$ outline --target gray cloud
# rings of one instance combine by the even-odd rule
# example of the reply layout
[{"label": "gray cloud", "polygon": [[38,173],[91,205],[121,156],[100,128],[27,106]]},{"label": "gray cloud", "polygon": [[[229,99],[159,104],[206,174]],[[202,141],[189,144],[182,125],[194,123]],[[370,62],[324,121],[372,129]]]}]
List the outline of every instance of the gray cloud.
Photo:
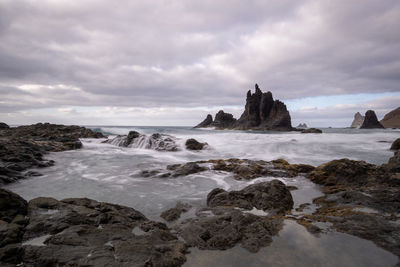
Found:
[{"label": "gray cloud", "polygon": [[359,1],[292,1],[288,0],[258,1],[117,1],[44,1],[1,0],[0,5],[0,112],[6,113],[38,108],[47,108],[65,106],[115,106],[156,108],[161,106],[194,108],[202,106],[243,105],[245,92],[256,82],[279,98],[286,99],[325,95],[365,93],[398,92],[400,76],[400,20],[400,3],[396,0],[365,0],[361,5]]}]

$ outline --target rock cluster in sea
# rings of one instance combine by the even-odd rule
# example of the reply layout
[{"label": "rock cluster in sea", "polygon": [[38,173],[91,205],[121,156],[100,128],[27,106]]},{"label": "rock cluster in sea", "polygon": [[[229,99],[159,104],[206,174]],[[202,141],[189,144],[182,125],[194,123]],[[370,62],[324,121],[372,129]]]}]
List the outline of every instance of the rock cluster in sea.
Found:
[{"label": "rock cluster in sea", "polygon": [[34,166],[40,168],[50,166],[55,163],[51,160],[46,160],[42,157],[47,153],[81,148],[82,144],[78,138],[99,138],[104,137],[102,134],[80,126],[68,126],[45,123],[40,123],[28,126],[8,127],[4,122],[0,130],[0,184],[4,184],[12,182],[25,177],[41,175],[38,172],[26,171]]},{"label": "rock cluster in sea", "polygon": [[212,116],[208,114],[205,120],[196,126],[194,128],[213,127],[220,129],[226,129],[247,130],[251,129],[260,130],[292,130],[291,119],[290,115],[284,103],[278,100],[274,100],[270,91],[263,93],[257,84],[255,86],[255,93],[252,94],[250,89],[247,94],[245,109],[243,113],[239,119],[235,119],[232,114],[226,113],[222,110],[217,113],[214,120],[212,120]]}]

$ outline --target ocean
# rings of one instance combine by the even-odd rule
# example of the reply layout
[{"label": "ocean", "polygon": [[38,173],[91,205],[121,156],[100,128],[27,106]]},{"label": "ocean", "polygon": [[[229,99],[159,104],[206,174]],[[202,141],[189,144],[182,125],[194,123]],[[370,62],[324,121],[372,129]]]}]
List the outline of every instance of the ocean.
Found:
[{"label": "ocean", "polygon": [[[103,139],[82,139],[83,149],[47,154],[46,158],[56,161],[54,166],[37,170],[44,175],[19,181],[5,187],[15,192],[28,200],[41,196],[47,196],[59,199],[74,197],[86,197],[101,201],[125,205],[137,209],[150,219],[162,221],[159,215],[163,211],[174,206],[179,201],[190,203],[194,209],[205,205],[207,194],[213,189],[217,187],[227,190],[237,190],[254,183],[276,179],[272,177],[262,177],[248,181],[240,181],[233,179],[232,174],[220,171],[209,171],[176,178],[164,178],[144,177],[140,174],[146,170],[165,169],[167,165],[202,160],[235,158],[259,160],[271,160],[282,158],[292,163],[303,163],[317,166],[334,159],[347,158],[377,164],[386,163],[393,154],[389,149],[392,142],[400,136],[400,130],[390,129],[378,129],[374,130],[333,128],[322,129],[324,134],[302,134],[298,132],[272,132],[196,129],[188,127],[142,127],[90,126],[90,128],[111,136],[124,135],[133,130],[145,134],[162,133],[176,137],[179,150],[175,152],[158,151],[144,148],[144,144],[128,148],[102,143]],[[284,267],[296,262],[296,266],[385,266],[396,263],[397,257],[368,241],[342,233],[333,232],[317,237],[307,232],[303,227],[292,221],[286,221],[284,228],[271,245],[254,254],[238,247],[223,252],[192,249],[185,266],[207,266],[218,261],[223,266],[242,266],[277,265],[280,261]],[[322,196],[320,188],[304,177],[299,176],[292,178],[278,178],[286,184],[300,188],[292,192],[295,204],[295,208],[304,203],[310,203],[309,212],[313,209],[312,199]],[[207,149],[200,151],[190,151],[185,149],[184,143],[189,138],[194,138],[199,141],[208,143]],[[195,212],[189,212],[186,217]]]}]

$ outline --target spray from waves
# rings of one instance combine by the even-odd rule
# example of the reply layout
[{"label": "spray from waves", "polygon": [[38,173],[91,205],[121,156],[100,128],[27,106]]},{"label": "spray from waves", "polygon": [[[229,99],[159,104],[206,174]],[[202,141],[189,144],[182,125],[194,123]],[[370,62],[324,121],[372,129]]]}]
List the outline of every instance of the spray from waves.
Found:
[{"label": "spray from waves", "polygon": [[145,149],[151,149],[159,151],[178,151],[179,147],[177,143],[177,139],[174,137],[169,135],[156,133],[151,135],[140,134],[135,131],[131,131],[128,135],[122,136],[118,136],[106,141],[106,143],[122,147],[136,148]]}]

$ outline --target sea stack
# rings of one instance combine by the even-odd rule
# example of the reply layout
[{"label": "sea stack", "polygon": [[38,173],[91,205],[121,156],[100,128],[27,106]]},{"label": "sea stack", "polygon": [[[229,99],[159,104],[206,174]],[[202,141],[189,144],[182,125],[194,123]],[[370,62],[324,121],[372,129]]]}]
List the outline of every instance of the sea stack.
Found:
[{"label": "sea stack", "polygon": [[218,129],[255,130],[285,130],[289,131],[293,129],[291,123],[291,118],[285,104],[278,100],[274,100],[271,92],[269,91],[265,93],[262,92],[257,84],[255,86],[255,93],[252,94],[250,89],[247,93],[245,109],[241,116],[237,121],[233,116],[233,115],[220,110],[215,117],[215,120],[210,123],[212,119],[211,115],[208,115],[204,121],[194,128],[207,127],[215,127]]},{"label": "sea stack", "polygon": [[363,116],[358,112],[354,115],[354,119],[350,127],[353,128],[360,128],[364,121],[365,117]]},{"label": "sea stack", "polygon": [[210,114],[207,115],[207,116],[201,123],[194,127],[195,128],[202,128],[209,127],[210,125],[213,121],[212,115]]},{"label": "sea stack", "polygon": [[380,122],[379,122],[375,113],[373,110],[368,110],[365,114],[365,118],[363,123],[360,128],[361,129],[365,129],[380,128],[384,128]]},{"label": "sea stack", "polygon": [[379,122],[386,128],[400,128],[400,107],[398,107],[385,115],[384,118]]}]

